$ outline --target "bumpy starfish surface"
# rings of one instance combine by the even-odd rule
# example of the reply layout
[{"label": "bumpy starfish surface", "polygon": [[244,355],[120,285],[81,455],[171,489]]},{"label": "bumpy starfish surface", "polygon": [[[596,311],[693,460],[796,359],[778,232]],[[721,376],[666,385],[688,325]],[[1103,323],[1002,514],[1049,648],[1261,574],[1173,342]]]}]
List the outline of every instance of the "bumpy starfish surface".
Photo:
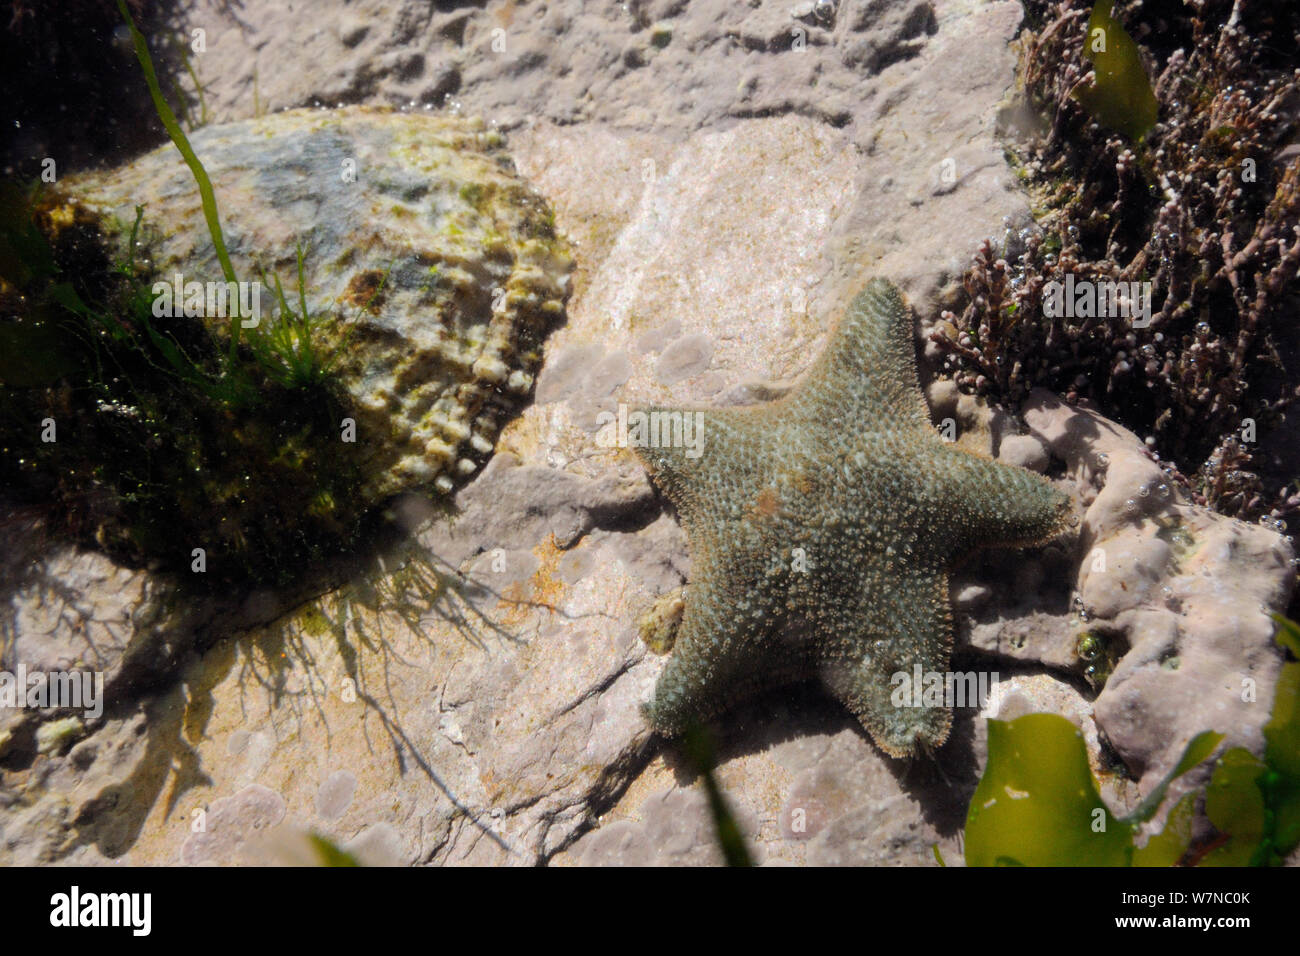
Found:
[{"label": "bumpy starfish surface", "polygon": [[802,382],[780,400],[756,406],[702,410],[703,447],[646,447],[636,449],[655,482],[675,506],[689,538],[693,567],[675,648],[645,712],[653,729],[670,736],[715,715],[741,696],[778,684],[816,676],[853,712],[883,751],[898,757],[936,748],[947,739],[952,715],[944,706],[894,706],[890,701],[898,673],[947,672],[952,642],[947,580],[953,564],[979,547],[1042,544],[1063,530],[1068,519],[1068,497],[1028,470],[975,455],[943,441],[931,425],[917,377],[910,318],[895,287],[876,279],[859,294]]}]

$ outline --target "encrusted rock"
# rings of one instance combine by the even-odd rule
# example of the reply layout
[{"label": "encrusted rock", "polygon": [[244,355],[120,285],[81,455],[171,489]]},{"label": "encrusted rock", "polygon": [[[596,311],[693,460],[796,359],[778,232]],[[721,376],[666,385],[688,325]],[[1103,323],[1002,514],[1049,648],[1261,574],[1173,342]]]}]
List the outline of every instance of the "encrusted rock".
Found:
[{"label": "encrusted rock", "polygon": [[[300,242],[305,256],[307,310],[319,319],[314,332],[317,347],[333,352],[339,373],[358,410],[357,441],[367,449],[372,475],[366,490],[374,499],[430,481],[442,492],[474,471],[492,447],[504,415],[532,389],[545,335],[563,317],[571,259],[544,202],[517,176],[499,134],[474,121],[369,108],[301,110],[196,131],[190,138],[214,185],[226,243],[239,279],[250,283],[278,273],[290,301],[296,303],[296,254]],[[223,279],[191,173],[169,144],[114,172],[77,177],[67,187],[77,200],[116,219],[118,236],[126,237],[137,204],[145,204],[143,235],[147,254],[162,280],[218,282]],[[274,288],[260,289],[261,323],[274,323]],[[229,319],[209,319],[223,332]]]},{"label": "encrusted rock", "polygon": [[1275,531],[1222,516],[1191,503],[1189,497],[1146,451],[1136,435],[1091,411],[1069,407],[1050,392],[1035,391],[1024,409],[1026,422],[1076,478],[1086,510],[1082,518],[1074,642],[1085,633],[1116,663],[1112,673],[1093,682],[1102,688],[1095,703],[1096,722],[1145,788],[1153,785],[1172,769],[1186,743],[1199,732],[1212,729],[1227,735],[1227,743],[1259,751],[1263,746],[1262,727],[1269,719],[1282,657],[1273,641],[1275,626],[1269,615],[1286,611],[1294,583],[1292,544]]}]

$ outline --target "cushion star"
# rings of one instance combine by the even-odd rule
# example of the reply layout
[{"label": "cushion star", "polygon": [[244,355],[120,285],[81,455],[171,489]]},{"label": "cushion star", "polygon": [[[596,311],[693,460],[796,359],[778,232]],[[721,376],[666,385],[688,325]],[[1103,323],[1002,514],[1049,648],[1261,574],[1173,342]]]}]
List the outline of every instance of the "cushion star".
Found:
[{"label": "cushion star", "polygon": [[[901,674],[947,672],[953,639],[948,589],[951,568],[979,547],[1042,544],[1066,529],[1070,500],[1041,476],[947,444],[931,425],[917,376],[910,317],[895,286],[877,278],[858,295],[803,380],[780,400],[746,407],[702,409],[703,446],[636,448],[656,484],[676,508],[689,539],[693,567],[674,651],[644,712],[653,729],[669,737],[714,716],[741,696],[784,683],[816,677],[847,706],[885,753],[900,757],[939,747],[948,736],[952,713],[944,706],[894,706],[890,699]],[[682,411],[651,407],[641,411],[661,419]]]}]

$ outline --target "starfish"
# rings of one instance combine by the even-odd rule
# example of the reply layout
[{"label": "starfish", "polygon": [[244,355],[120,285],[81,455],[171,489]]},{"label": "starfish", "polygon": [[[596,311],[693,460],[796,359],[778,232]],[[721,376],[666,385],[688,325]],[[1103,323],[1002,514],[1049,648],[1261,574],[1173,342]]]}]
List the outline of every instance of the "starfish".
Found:
[{"label": "starfish", "polygon": [[[917,376],[910,317],[895,286],[877,278],[859,293],[802,381],[781,399],[754,406],[690,410],[704,439],[688,447],[637,447],[636,452],[687,530],[693,567],[672,655],[644,712],[652,729],[666,736],[679,735],[688,725],[710,719],[743,696],[789,682],[818,678],[854,714],[881,749],[895,758],[935,749],[947,739],[953,717],[945,706],[897,706],[890,700],[902,674],[948,672],[953,638],[948,589],[952,567],[981,547],[1045,544],[1068,527],[1069,499],[1038,474],[966,451],[944,441],[932,426]],[[648,420],[670,421],[683,410],[643,408]]]}]

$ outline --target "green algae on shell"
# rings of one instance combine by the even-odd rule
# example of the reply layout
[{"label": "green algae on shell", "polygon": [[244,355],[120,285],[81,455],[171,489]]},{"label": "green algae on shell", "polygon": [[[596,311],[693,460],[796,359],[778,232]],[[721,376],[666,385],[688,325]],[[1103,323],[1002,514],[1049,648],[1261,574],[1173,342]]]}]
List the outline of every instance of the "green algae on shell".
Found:
[{"label": "green algae on shell", "polygon": [[226,310],[187,300],[177,312],[164,309],[157,284],[223,281],[191,172],[168,146],[115,171],[73,176],[53,190],[14,191],[0,224],[0,342],[14,345],[14,361],[1,362],[0,481],[24,502],[50,505],[57,527],[131,565],[181,572],[198,585],[279,586],[297,581],[319,561],[366,548],[388,516],[378,506],[396,493],[429,488],[447,492],[491,454],[497,427],[530,390],[544,336],[562,316],[571,261],[547,207],[515,174],[496,137],[470,121],[347,109],[330,115],[304,111],[196,132],[193,146],[213,180],[235,274],[258,294],[259,324],[231,340],[239,325]]},{"label": "green algae on shell", "polygon": [[[332,111],[300,110],[196,131],[191,142],[214,182],[230,257],[244,281],[293,270],[299,241],[305,250],[307,298],[319,347],[332,354],[335,372],[357,408],[357,441],[366,477],[362,494],[372,503],[400,491],[431,484],[442,492],[475,471],[492,449],[501,421],[531,389],[545,335],[563,317],[572,259],[543,200],[517,175],[498,134],[473,120],[357,107]],[[189,172],[168,144],[120,169],[71,178],[65,186],[75,200],[126,225],[136,204],[146,205],[144,242],[154,272],[165,280],[178,273],[187,281],[220,280],[221,274]],[[262,288],[262,318],[272,313],[272,295]],[[212,320],[221,334],[226,320]]]}]

